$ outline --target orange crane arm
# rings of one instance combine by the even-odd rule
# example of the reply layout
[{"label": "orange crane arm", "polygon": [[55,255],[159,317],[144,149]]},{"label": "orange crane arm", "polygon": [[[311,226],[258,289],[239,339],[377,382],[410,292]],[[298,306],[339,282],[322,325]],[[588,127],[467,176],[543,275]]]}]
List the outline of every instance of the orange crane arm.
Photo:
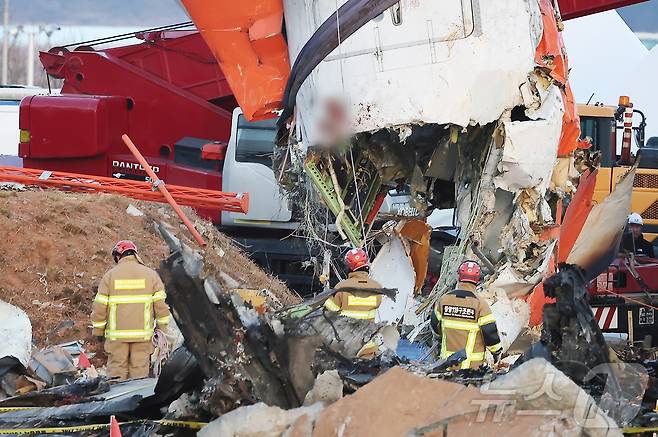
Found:
[{"label": "orange crane arm", "polygon": [[287,44],[283,36],[283,7],[282,0],[181,0],[184,6],[217,60],[247,120],[256,120],[275,117],[274,111],[280,108],[290,69]]}]

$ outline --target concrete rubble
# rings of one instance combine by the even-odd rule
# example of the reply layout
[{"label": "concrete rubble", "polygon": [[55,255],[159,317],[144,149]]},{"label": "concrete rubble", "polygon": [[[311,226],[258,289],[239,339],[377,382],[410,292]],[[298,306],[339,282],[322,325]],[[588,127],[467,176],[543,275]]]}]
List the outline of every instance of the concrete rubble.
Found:
[{"label": "concrete rubble", "polygon": [[[445,435],[454,436],[496,432],[508,435],[622,436],[621,431],[613,421],[596,407],[591,397],[558,370],[542,359],[535,359],[488,385],[477,388],[446,381],[428,379],[397,367],[389,370],[353,394],[326,406],[320,403],[287,411],[261,404],[240,408],[210,423],[199,435],[205,436],[220,435],[233,437],[314,435],[321,436],[362,435],[420,436]],[[542,391],[546,376],[550,379],[549,391]],[[574,417],[574,411],[587,414],[581,417]],[[553,399],[554,393],[559,393],[561,397]]]}]

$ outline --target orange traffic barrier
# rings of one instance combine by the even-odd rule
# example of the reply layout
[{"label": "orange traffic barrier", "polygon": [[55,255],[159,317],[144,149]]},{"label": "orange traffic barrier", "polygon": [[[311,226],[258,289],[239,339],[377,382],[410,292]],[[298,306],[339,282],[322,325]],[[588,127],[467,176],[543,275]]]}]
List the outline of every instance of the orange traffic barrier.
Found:
[{"label": "orange traffic barrier", "polygon": [[131,152],[151,179],[153,186],[159,190],[165,199],[183,222],[194,238],[197,243],[204,248],[206,244],[202,237],[189,220],[167,189],[163,181],[160,180],[146,160],[139,151],[127,134],[123,134],[122,139]]}]

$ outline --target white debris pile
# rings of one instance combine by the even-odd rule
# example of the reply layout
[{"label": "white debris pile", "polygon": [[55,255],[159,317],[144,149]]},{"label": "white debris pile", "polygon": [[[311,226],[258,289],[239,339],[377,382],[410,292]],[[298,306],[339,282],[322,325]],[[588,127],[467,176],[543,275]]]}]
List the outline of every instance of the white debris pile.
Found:
[{"label": "white debris pile", "polygon": [[218,435],[236,437],[295,435],[304,436],[316,435],[329,436],[358,435],[433,435],[456,436],[482,434],[517,435],[605,436],[610,437],[623,435],[617,425],[598,408],[587,394],[559,371],[542,359],[535,359],[512,371],[506,376],[483,388],[467,387],[460,384],[418,376],[396,367],[391,369],[354,393],[329,405],[319,403],[290,410],[285,410],[260,404],[239,408],[217,419],[200,432],[200,436]]}]

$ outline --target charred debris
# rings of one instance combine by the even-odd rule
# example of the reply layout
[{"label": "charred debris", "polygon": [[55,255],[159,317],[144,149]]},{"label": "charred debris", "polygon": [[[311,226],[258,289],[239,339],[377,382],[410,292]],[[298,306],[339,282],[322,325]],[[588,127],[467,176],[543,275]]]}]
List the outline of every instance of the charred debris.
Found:
[{"label": "charred debris", "polygon": [[[537,429],[574,435],[620,435],[623,426],[655,427],[658,417],[653,410],[658,394],[654,385],[658,366],[654,350],[635,346],[612,351],[605,343],[586,301],[586,286],[607,253],[577,252],[559,272],[544,282],[546,294],[556,302],[546,306],[540,340],[520,354],[511,351],[494,369],[452,370],[466,357],[462,350],[443,361],[432,358],[431,339],[402,330],[420,353],[413,358],[400,347],[398,329],[389,325],[341,317],[324,310],[322,303],[331,290],[300,303],[283,304],[267,290],[256,293],[236,291],[230,285],[231,272],[222,270],[209,254],[192,249],[166,226],[154,221],[155,227],[171,250],[158,269],[169,293],[167,298],[181,338],[164,364],[159,377],[115,383],[84,364],[84,349],[78,344],[64,345],[24,356],[14,353],[3,358],[0,379],[3,389],[12,388],[11,396],[0,401],[0,430],[62,428],[86,435],[103,432],[111,415],[117,418],[125,435],[192,435],[200,428],[200,435],[359,435],[369,429],[388,435],[458,435],[466,429],[496,429],[509,434]],[[586,234],[592,225],[598,228],[596,247],[613,247],[615,234],[603,232],[595,217],[609,212],[593,210],[593,224],[583,227]],[[385,411],[386,421],[366,424],[348,417],[377,417]],[[373,341],[378,351],[372,356],[360,356],[364,344]],[[385,289],[381,291],[394,303],[399,294]],[[614,195],[610,203],[599,208],[615,208]],[[17,310],[15,320],[27,321]]]},{"label": "charred debris", "polygon": [[[125,423],[121,428],[137,435],[186,435],[191,429],[172,427],[172,423],[207,423],[200,435],[280,435],[297,430],[305,435],[341,435],[333,420],[339,420],[348,436],[364,431],[360,421],[344,422],[345,415],[368,415],[370,411],[387,411],[392,418],[400,411],[415,411],[387,430],[378,424],[371,425],[385,433],[394,428],[410,435],[431,435],[435,432],[458,433],[465,426],[488,427],[517,432],[535,427],[560,432],[566,428],[579,435],[621,435],[620,427],[639,421],[645,426],[652,424],[654,414],[645,406],[656,402],[652,382],[658,366],[655,361],[635,359],[634,374],[611,359],[598,327],[584,303],[586,276],[582,268],[565,264],[559,273],[547,281],[547,291],[557,302],[546,309],[541,341],[514,362],[513,357],[495,369],[450,370],[465,357],[462,350],[446,360],[411,360],[395,355],[397,344],[391,345],[379,324],[344,318],[322,311],[322,296],[286,308],[273,299],[256,304],[221,285],[201,253],[194,250],[160,227],[173,252],[159,267],[168,290],[168,301],[184,340],[166,362],[158,379],[133,380],[117,384],[83,373],[83,377],[63,385],[5,399],[0,402],[0,423],[4,429],[102,424],[112,414]],[[364,342],[380,335],[379,352],[375,358],[356,358]],[[530,415],[529,410],[550,409],[553,415]],[[628,350],[627,354],[647,354],[651,351]],[[547,375],[551,383],[545,388]]]}]

